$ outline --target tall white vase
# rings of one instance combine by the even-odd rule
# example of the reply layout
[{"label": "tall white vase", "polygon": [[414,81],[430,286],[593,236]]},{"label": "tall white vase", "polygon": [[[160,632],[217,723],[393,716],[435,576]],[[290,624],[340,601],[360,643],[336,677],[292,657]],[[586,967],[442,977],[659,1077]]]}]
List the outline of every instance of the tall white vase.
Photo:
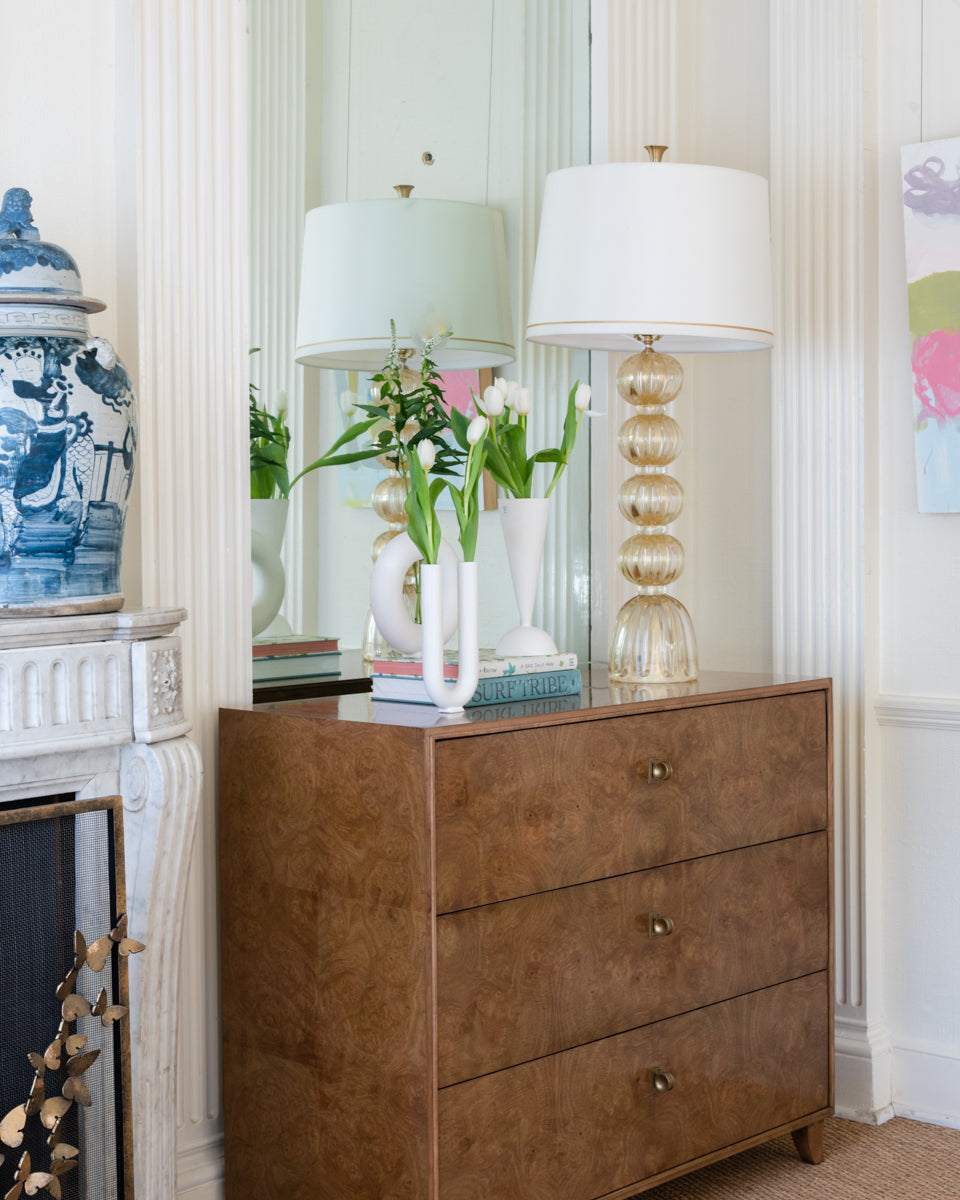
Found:
[{"label": "tall white vase", "polygon": [[526,498],[511,498],[500,500],[499,509],[501,523],[520,620],[520,624],[502,636],[496,646],[496,654],[505,656],[539,655],[557,653],[557,646],[549,633],[531,624],[536,599],[550,504],[548,499]]},{"label": "tall white vase", "polygon": [[458,657],[458,678],[451,684],[444,679],[444,638],[443,633],[444,605],[442,567],[436,564],[421,564],[422,659],[424,684],[428,695],[441,713],[452,714],[461,712],[476,690],[479,674],[477,566],[475,562],[460,562],[457,567]]},{"label": "tall white vase", "polygon": [[289,502],[285,499],[251,500],[252,635],[255,637],[269,629],[273,632],[290,633],[289,626],[280,618],[283,627],[271,629],[282,605],[285,589],[285,575],[281,554]]}]

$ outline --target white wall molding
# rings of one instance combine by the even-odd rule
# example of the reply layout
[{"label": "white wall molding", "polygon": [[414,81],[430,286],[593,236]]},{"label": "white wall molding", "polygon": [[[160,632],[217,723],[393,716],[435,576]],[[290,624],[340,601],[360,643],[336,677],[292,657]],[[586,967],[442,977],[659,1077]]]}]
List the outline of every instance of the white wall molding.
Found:
[{"label": "white wall molding", "polygon": [[893,1047],[894,1115],[960,1129],[960,1115],[957,1111],[957,1098],[960,1093],[960,1057],[945,1054],[936,1047],[906,1042]]},{"label": "white wall molding", "polygon": [[205,768],[199,832],[189,879],[181,963],[177,1060],[178,1151],[216,1136],[220,1129],[219,1020],[215,819],[215,749],[218,706],[248,702],[251,684],[247,394],[248,372],[248,275],[245,0],[137,0],[139,119],[137,273],[139,328],[140,459],[143,602],[152,606],[181,604],[189,611],[183,634],[184,700]]},{"label": "white wall molding", "polygon": [[[835,852],[836,874],[836,991],[838,1015],[865,1030],[868,1018],[867,927],[879,907],[868,894],[864,847],[866,806],[862,759],[864,664],[863,400],[864,328],[862,304],[864,213],[863,208],[863,129],[862,14],[860,0],[771,0],[771,201],[778,327],[773,364],[773,546],[774,666],[779,671],[832,676],[834,683]],[[877,1094],[867,1106],[875,1112],[886,1110],[890,1097]]]},{"label": "white wall molding", "polygon": [[960,698],[912,696],[883,694],[878,696],[874,707],[877,721],[882,725],[901,727],[960,732]]}]

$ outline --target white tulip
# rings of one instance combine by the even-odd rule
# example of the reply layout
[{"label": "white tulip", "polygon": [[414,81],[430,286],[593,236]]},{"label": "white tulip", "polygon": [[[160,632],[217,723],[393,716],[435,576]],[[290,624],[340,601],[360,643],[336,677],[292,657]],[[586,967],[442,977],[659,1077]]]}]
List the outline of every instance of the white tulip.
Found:
[{"label": "white tulip", "polygon": [[496,385],[485,388],[483,395],[483,410],[487,416],[496,417],[504,411],[505,395]]},{"label": "white tulip", "polygon": [[355,410],[358,400],[357,393],[349,390],[344,390],[340,396],[340,406],[343,413],[349,417]]},{"label": "white tulip", "polygon": [[507,382],[506,389],[505,406],[511,409],[515,407],[516,397],[521,385],[516,381],[512,380]]},{"label": "white tulip", "polygon": [[589,385],[580,383],[577,387],[574,400],[575,408],[579,411],[583,412],[589,407],[591,396],[591,390]]},{"label": "white tulip", "polygon": [[509,387],[508,383],[501,376],[494,379],[494,386],[500,393],[505,400],[507,398]]},{"label": "white tulip", "polygon": [[425,472],[429,472],[435,463],[436,455],[436,448],[434,444],[431,440],[427,439],[417,443],[417,449],[419,460]]},{"label": "white tulip", "polygon": [[481,414],[474,418],[470,423],[467,430],[467,441],[472,446],[481,441],[485,434],[488,426],[486,417]]},{"label": "white tulip", "polygon": [[529,389],[519,386],[514,394],[514,402],[513,407],[518,416],[524,416],[530,413],[532,405]]}]

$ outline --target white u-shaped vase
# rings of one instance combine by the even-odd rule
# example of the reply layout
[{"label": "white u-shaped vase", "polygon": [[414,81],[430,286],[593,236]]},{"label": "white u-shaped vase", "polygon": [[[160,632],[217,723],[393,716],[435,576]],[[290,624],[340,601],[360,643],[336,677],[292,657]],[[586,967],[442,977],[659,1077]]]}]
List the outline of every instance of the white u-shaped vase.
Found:
[{"label": "white u-shaped vase", "polygon": [[457,563],[458,664],[457,680],[449,683],[444,676],[444,652],[443,621],[448,601],[444,595],[442,567],[436,564],[421,564],[422,659],[424,684],[428,695],[441,713],[450,714],[460,713],[476,691],[479,673],[477,564],[471,561]]},{"label": "white u-shaped vase", "polygon": [[[409,569],[422,555],[408,535],[403,533],[392,539],[384,548],[375,561],[370,581],[370,605],[377,628],[390,645],[403,654],[413,655],[421,653],[421,625],[415,622],[405,607],[403,591],[404,580]],[[457,627],[457,610],[453,599],[457,585],[457,553],[447,541],[441,540],[438,556],[444,589],[450,598],[444,609],[442,625],[444,643],[452,637]]]},{"label": "white u-shaped vase", "polygon": [[536,598],[550,506],[548,499],[512,497],[499,501],[499,513],[520,620],[520,624],[502,636],[496,646],[496,654],[502,656],[557,654],[557,644],[546,631],[532,624],[532,616]]}]

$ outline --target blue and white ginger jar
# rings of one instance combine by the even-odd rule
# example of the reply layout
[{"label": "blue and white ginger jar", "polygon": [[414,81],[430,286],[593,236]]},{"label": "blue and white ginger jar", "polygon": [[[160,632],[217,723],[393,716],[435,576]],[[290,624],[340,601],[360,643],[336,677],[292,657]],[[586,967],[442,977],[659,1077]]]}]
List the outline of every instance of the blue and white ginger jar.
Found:
[{"label": "blue and white ginger jar", "polygon": [[122,607],[120,564],[125,519],[133,477],[137,438],[136,403],[129,376],[109,342],[89,334],[87,314],[104,310],[104,303],[84,296],[76,262],[62,247],[41,240],[31,218],[31,195],[23,188],[7,190],[0,208],[0,617],[60,615],[114,611]]}]

